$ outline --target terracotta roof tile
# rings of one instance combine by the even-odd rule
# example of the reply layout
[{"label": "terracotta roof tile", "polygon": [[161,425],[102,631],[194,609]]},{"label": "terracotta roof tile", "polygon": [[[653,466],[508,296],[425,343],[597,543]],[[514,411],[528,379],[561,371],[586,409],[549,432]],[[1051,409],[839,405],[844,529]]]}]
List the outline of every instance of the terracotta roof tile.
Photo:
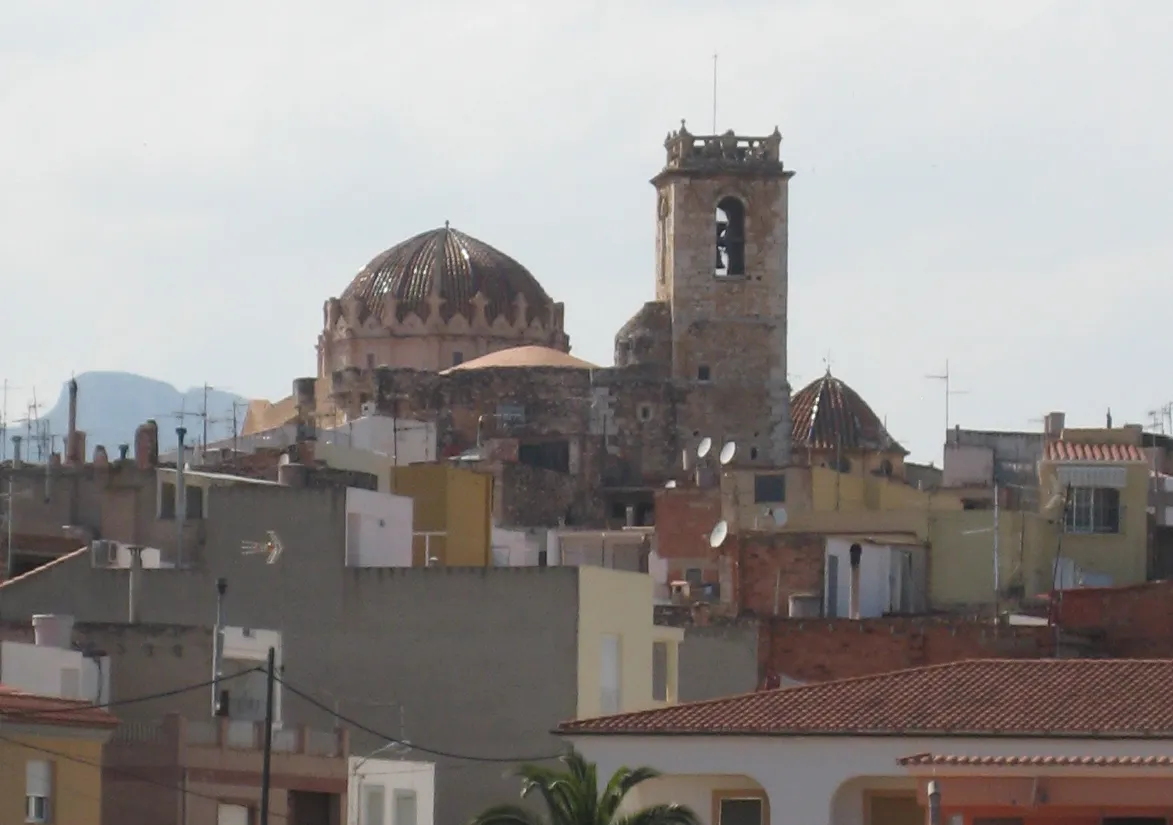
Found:
[{"label": "terracotta roof tile", "polygon": [[850,387],[827,372],[823,377],[813,382],[795,394],[791,401],[792,439],[794,444],[808,449],[825,450],[871,450],[907,453],[890,435],[879,418],[866,402]]},{"label": "terracotta roof tile", "polygon": [[75,727],[106,728],[112,729],[118,726],[119,720],[111,713],[88,702],[26,693],[4,685],[0,685],[0,723],[7,722],[18,724],[38,724]]},{"label": "terracotta roof tile", "polygon": [[564,723],[558,732],[568,734],[694,735],[933,735],[1173,737],[1173,660],[972,660],[760,692],[702,702]]},{"label": "terracotta roof tile", "polygon": [[1003,767],[1173,767],[1173,756],[1164,755],[1154,756],[989,756],[927,754],[905,757],[899,760],[900,764],[908,766]]},{"label": "terracotta roof tile", "polygon": [[1141,448],[1133,445],[1111,444],[1091,444],[1058,440],[1047,442],[1045,448],[1045,460],[1050,461],[1135,462],[1144,462],[1148,460]]}]

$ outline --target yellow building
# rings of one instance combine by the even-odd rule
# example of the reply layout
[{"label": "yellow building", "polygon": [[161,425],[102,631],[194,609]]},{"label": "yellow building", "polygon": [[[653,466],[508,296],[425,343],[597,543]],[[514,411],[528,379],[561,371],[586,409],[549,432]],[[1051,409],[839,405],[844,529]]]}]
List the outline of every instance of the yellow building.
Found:
[{"label": "yellow building", "polygon": [[591,566],[578,567],[579,601],[577,717],[587,718],[604,714],[640,710],[675,703],[678,695],[679,646],[683,639],[683,629],[655,625],[653,618],[653,579],[650,575]]},{"label": "yellow building", "polygon": [[1120,428],[1064,429],[1059,439],[1048,440],[1040,467],[1040,515],[1045,517],[1038,557],[1033,561],[1033,574],[1043,588],[1049,588],[1049,574],[1056,558],[1069,561],[1083,573],[1089,573],[1118,586],[1141,583],[1147,580],[1149,561],[1148,497],[1152,467],[1142,445],[1143,431],[1137,424]]},{"label": "yellow building", "polygon": [[58,823],[72,825],[97,825],[101,820],[102,798],[102,748],[119,721],[111,714],[80,701],[32,695],[0,686],[0,763],[5,767],[0,773],[0,825],[25,825],[29,823]]},{"label": "yellow building", "polygon": [[442,566],[483,567],[492,566],[491,543],[491,523],[493,480],[491,476],[442,464],[418,464],[391,468],[390,477],[391,493],[412,498],[414,502],[413,515],[413,566],[426,566],[430,557]]}]

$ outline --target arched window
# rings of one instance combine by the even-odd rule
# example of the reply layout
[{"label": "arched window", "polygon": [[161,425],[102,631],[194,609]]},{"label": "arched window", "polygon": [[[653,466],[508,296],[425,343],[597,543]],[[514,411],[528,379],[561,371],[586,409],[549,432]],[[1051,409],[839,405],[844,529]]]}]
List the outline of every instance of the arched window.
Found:
[{"label": "arched window", "polygon": [[745,208],[740,200],[728,195],[718,203],[716,211],[716,240],[715,275],[719,277],[741,277],[745,275]]}]

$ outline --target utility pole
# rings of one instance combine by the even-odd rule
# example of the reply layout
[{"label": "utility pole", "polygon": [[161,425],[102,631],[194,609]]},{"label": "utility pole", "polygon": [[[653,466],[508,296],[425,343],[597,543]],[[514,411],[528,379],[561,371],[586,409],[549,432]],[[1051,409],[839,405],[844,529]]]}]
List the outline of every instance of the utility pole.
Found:
[{"label": "utility pole", "polygon": [[275,656],[275,648],[271,647],[268,649],[267,664],[266,713],[262,774],[260,814],[260,825],[269,825],[269,799],[271,784],[272,737],[274,718]]},{"label": "utility pole", "polygon": [[232,403],[231,417],[233,448],[233,460],[235,461],[238,448],[238,438],[239,432],[238,409],[247,409],[247,403],[234,400]]},{"label": "utility pole", "polygon": [[208,441],[208,425],[209,421],[208,414],[208,396],[209,390],[214,389],[205,382],[203,386],[203,401],[201,410],[199,415],[202,420],[202,448],[206,449]]}]

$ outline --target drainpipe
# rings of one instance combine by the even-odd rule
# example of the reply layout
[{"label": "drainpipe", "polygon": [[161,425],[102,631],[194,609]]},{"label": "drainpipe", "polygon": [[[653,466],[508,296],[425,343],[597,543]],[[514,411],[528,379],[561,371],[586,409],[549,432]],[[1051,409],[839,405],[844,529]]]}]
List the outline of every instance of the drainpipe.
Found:
[{"label": "drainpipe", "polygon": [[142,560],[142,548],[137,546],[129,547],[130,557],[129,579],[128,594],[128,622],[132,625],[138,624],[141,592]]},{"label": "drainpipe", "polygon": [[224,623],[225,619],[224,598],[227,587],[227,578],[218,578],[216,583],[217,595],[216,626],[214,634],[212,708],[213,717],[227,715],[227,702],[223,701],[220,691],[224,645]]},{"label": "drainpipe", "polygon": [[178,444],[176,467],[175,501],[177,533],[177,564],[182,568],[183,561],[184,527],[186,512],[186,492],[184,471],[185,457],[185,447],[184,440],[187,429],[181,426],[176,429]]},{"label": "drainpipe", "polygon": [[857,543],[851,545],[849,550],[850,570],[849,611],[849,618],[855,620],[860,619],[860,566],[862,551],[861,546]]}]

